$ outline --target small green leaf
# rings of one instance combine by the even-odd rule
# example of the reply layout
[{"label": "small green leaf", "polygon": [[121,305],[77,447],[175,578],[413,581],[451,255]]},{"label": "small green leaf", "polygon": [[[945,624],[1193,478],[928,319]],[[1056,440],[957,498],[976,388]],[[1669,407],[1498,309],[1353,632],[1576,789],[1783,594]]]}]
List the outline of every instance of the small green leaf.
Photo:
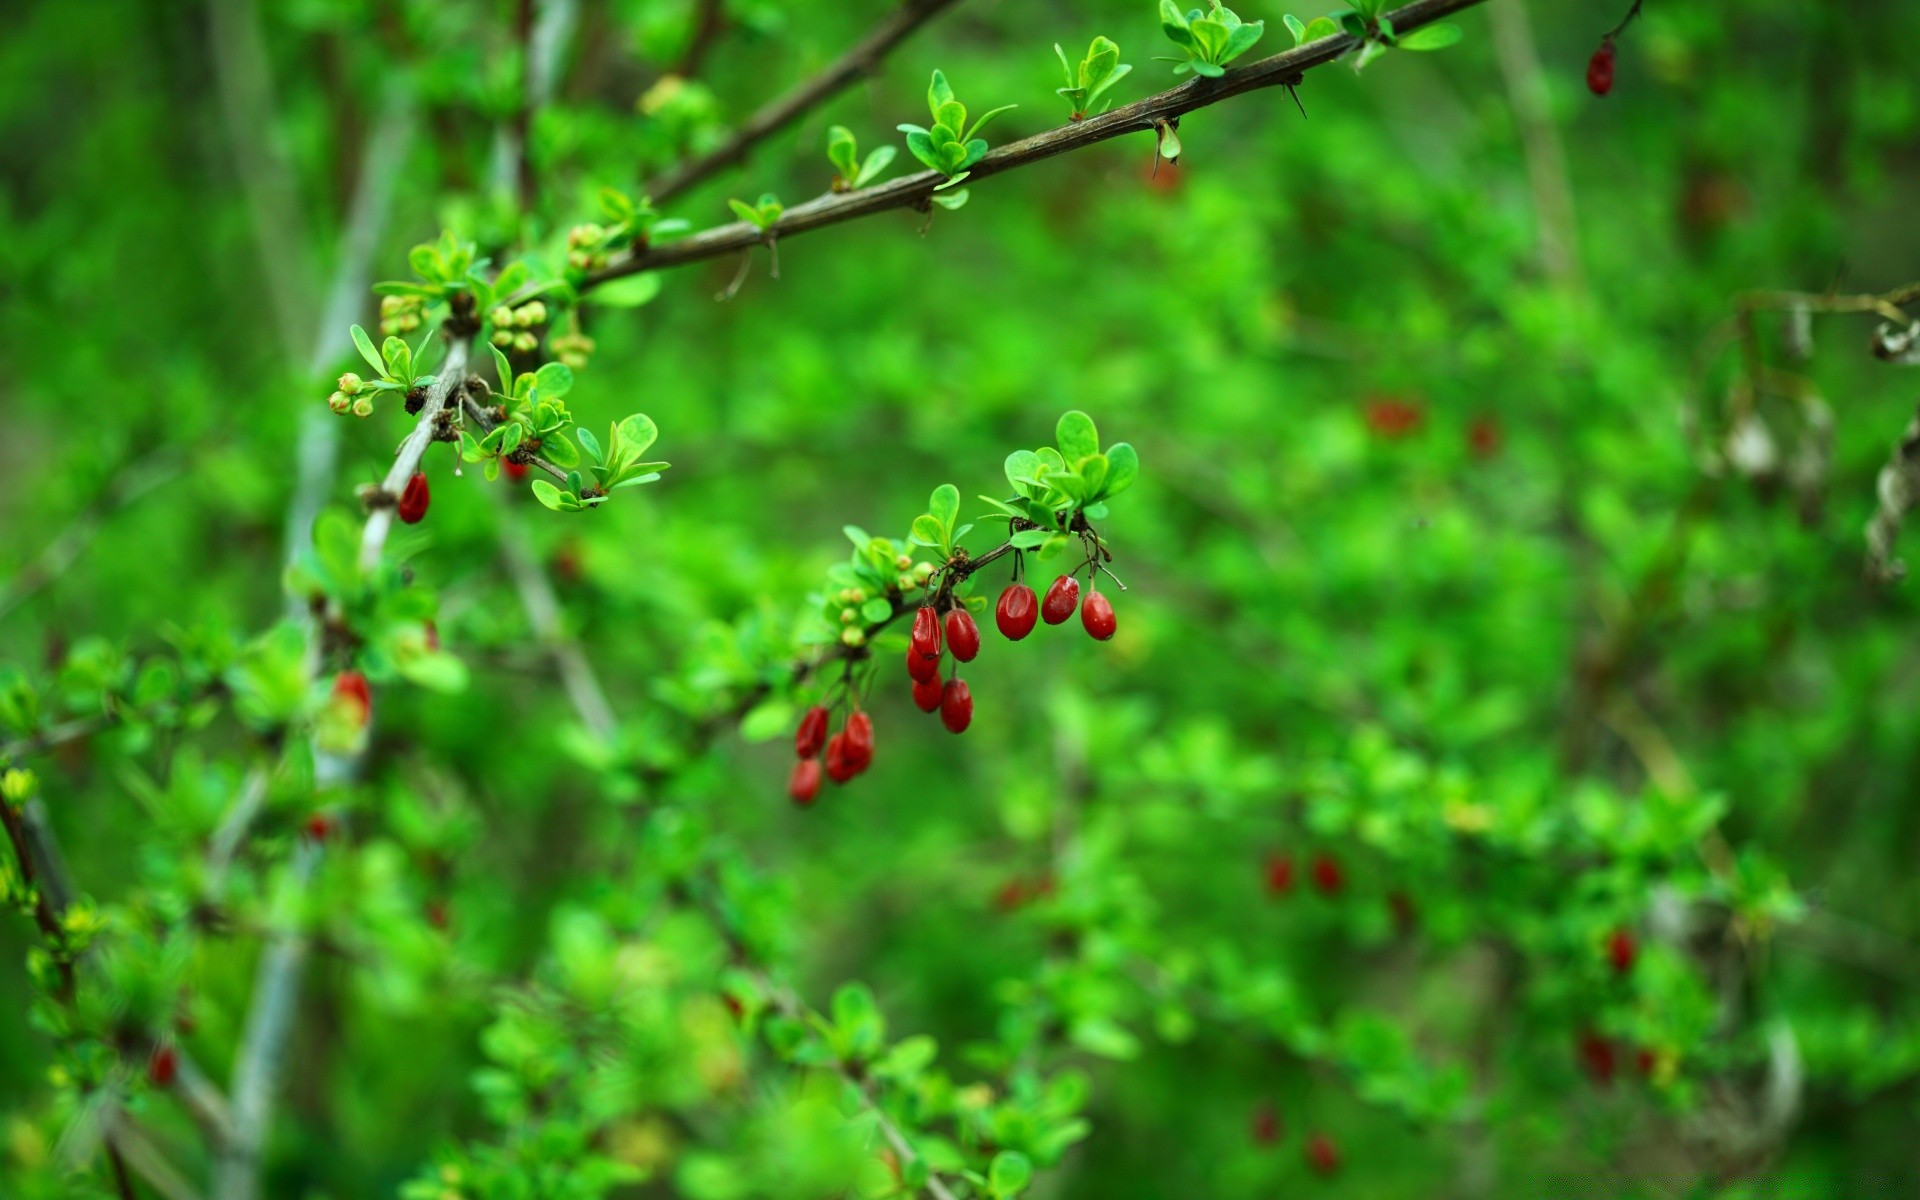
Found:
[{"label": "small green leaf", "polygon": [[1061,416],[1056,427],[1056,444],[1065,463],[1070,464],[1099,452],[1099,443],[1096,428],[1091,418],[1083,411],[1073,410]]},{"label": "small green leaf", "polygon": [[1442,23],[1423,27],[1399,38],[1395,44],[1401,49],[1415,51],[1435,51],[1449,47],[1460,41],[1463,36],[1461,28],[1452,24]]},{"label": "small green leaf", "polygon": [[909,539],[916,544],[932,548],[943,548],[946,535],[946,528],[934,515],[922,514],[914,519]]},{"label": "small green leaf", "polygon": [[929,511],[945,530],[951,530],[957,518],[959,503],[959,494],[957,488],[950,484],[941,484],[930,496]]},{"label": "small green leaf", "polygon": [[585,295],[587,302],[600,307],[619,308],[633,308],[643,306],[655,298],[661,290],[661,281],[658,272],[643,272],[598,285]]},{"label": "small green leaf", "polygon": [[1138,475],[1139,463],[1137,452],[1130,444],[1122,442],[1114,445],[1107,450],[1107,474],[1104,487],[1099,494],[1104,497],[1112,497],[1124,491],[1133,484]]},{"label": "small green leaf", "polygon": [[1028,1185],[1032,1177],[1032,1165],[1024,1155],[1014,1151],[1002,1151],[995,1155],[989,1168],[988,1177],[988,1186],[996,1200],[1002,1200],[1015,1196]]},{"label": "small green leaf", "polygon": [[544,479],[532,480],[531,488],[538,501],[550,510],[563,511],[563,502],[570,502],[571,498],[562,493],[558,487]]},{"label": "small green leaf", "polygon": [[623,419],[619,424],[619,431],[627,453],[637,457],[653,445],[658,436],[657,426],[653,420],[644,414],[633,414]]},{"label": "small green leaf", "polygon": [[356,324],[351,327],[351,337],[356,347],[364,358],[375,371],[384,375],[386,366],[366,331],[360,325]]}]

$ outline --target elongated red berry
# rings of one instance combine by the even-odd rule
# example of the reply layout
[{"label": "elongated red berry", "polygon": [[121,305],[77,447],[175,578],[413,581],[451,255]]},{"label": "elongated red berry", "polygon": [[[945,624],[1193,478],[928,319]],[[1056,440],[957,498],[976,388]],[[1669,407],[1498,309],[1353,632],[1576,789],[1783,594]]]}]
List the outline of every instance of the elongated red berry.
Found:
[{"label": "elongated red berry", "polygon": [[505,459],[503,465],[506,476],[512,481],[517,482],[524,480],[528,476],[529,468],[527,464],[510,459]]},{"label": "elongated red berry", "polygon": [[906,662],[909,677],[916,683],[921,683],[938,680],[940,672],[939,659],[937,655],[929,657],[910,647],[907,653]]},{"label": "elongated red berry", "polygon": [[304,826],[306,835],[315,842],[324,842],[331,836],[335,827],[332,817],[328,813],[318,811],[309,815]]},{"label": "elongated red berry", "polygon": [[817,796],[822,781],[822,768],[818,759],[810,757],[797,761],[789,778],[788,790],[790,798],[800,806],[810,805]]},{"label": "elongated red berry", "polygon": [[147,1067],[148,1078],[152,1085],[163,1088],[170,1086],[176,1077],[178,1066],[178,1053],[172,1045],[164,1043],[155,1046],[151,1053]]},{"label": "elongated red berry", "polygon": [[1003,636],[1014,641],[1021,640],[1031,632],[1037,622],[1039,613],[1037,597],[1033,590],[1023,583],[1009,584],[1000,597],[996,609],[996,624]]},{"label": "elongated red berry", "polygon": [[1314,1171],[1322,1175],[1332,1175],[1340,1169],[1342,1158],[1338,1146],[1329,1135],[1316,1131],[1307,1140],[1305,1150],[1307,1162]]},{"label": "elongated red berry", "polygon": [[1070,575],[1061,575],[1053,583],[1046,594],[1042,607],[1041,614],[1046,623],[1053,625],[1061,624],[1072,615],[1079,602],[1079,582]]},{"label": "elongated red berry", "polygon": [[1083,626],[1092,637],[1101,641],[1110,640],[1114,635],[1117,624],[1112,604],[1105,595],[1096,591],[1089,591],[1081,605],[1081,614]]},{"label": "elongated red berry", "polygon": [[335,679],[332,692],[335,698],[345,698],[357,704],[359,712],[359,724],[364,725],[371,716],[371,696],[369,684],[363,674],[355,670],[342,671]]},{"label": "elongated red berry", "polygon": [[423,472],[415,472],[406,484],[397,505],[399,518],[407,524],[417,523],[423,519],[428,509],[430,498],[430,491],[427,478]]},{"label": "elongated red berry", "polygon": [[910,649],[917,654],[938,660],[941,650],[941,634],[939,614],[930,606],[922,606],[916,613],[910,638]]},{"label": "elongated red berry", "polygon": [[1587,70],[1587,85],[1594,95],[1604,97],[1610,93],[1614,82],[1616,52],[1612,40],[1604,40],[1591,57]]},{"label": "elongated red berry", "polygon": [[944,690],[937,672],[926,680],[914,680],[912,687],[912,696],[915,704],[922,712],[931,713],[940,707]]},{"label": "elongated red berry", "polygon": [[854,761],[856,774],[865,771],[872,762],[874,749],[874,740],[871,719],[865,712],[856,711],[848,717],[843,733],[847,741],[848,752]]},{"label": "elongated red berry", "polygon": [[1338,860],[1329,854],[1321,853],[1314,858],[1311,867],[1314,884],[1322,892],[1329,895],[1338,893],[1344,885],[1344,873]]},{"label": "elongated red berry", "polygon": [[830,737],[825,746],[824,764],[827,777],[837,784],[844,784],[858,774],[856,760],[848,746],[845,732],[840,732]]},{"label": "elongated red berry", "polygon": [[1251,1135],[1254,1142],[1259,1145],[1271,1145],[1278,1141],[1281,1131],[1280,1119],[1276,1107],[1270,1102],[1264,1102],[1255,1111],[1251,1125]]},{"label": "elongated red berry", "polygon": [[1617,1068],[1617,1048],[1611,1040],[1591,1030],[1584,1030],[1578,1036],[1576,1044],[1577,1055],[1584,1070],[1595,1083],[1605,1087],[1613,1082]]},{"label": "elongated red berry", "polygon": [[980,637],[977,625],[967,609],[956,607],[947,613],[944,623],[947,647],[958,662],[970,662],[976,657],[980,646]]},{"label": "elongated red berry", "polygon": [[973,703],[969,687],[962,679],[948,679],[943,692],[940,709],[943,725],[951,732],[957,734],[964,732],[969,726],[973,712]]},{"label": "elongated red berry", "polygon": [[829,719],[829,712],[824,706],[814,705],[805,712],[795,734],[795,748],[797,756],[802,759],[812,759],[820,753],[827,739]]},{"label": "elongated red berry", "polygon": [[1275,854],[1269,857],[1265,865],[1265,881],[1268,892],[1274,895],[1283,895],[1291,892],[1294,884],[1294,864],[1291,857],[1283,854]]},{"label": "elongated red berry", "polygon": [[1631,932],[1624,929],[1616,929],[1609,936],[1607,943],[1607,954],[1609,962],[1617,974],[1625,975],[1631,972],[1637,958],[1637,943]]}]

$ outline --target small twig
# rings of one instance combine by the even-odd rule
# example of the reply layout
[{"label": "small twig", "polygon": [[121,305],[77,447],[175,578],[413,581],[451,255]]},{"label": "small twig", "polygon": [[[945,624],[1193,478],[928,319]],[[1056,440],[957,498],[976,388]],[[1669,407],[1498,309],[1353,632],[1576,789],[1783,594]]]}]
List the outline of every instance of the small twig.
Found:
[{"label": "small twig", "polygon": [[[464,387],[471,335],[450,334],[451,344],[428,392],[416,425],[401,445],[381,485],[383,491],[398,496],[408,480],[418,469],[427,449],[435,441],[436,427],[442,412],[455,389]],[[377,566],[396,514],[394,505],[382,505],[368,515],[361,542],[359,560],[362,570]]]},{"label": "small twig", "polygon": [[1633,0],[1632,6],[1619,24],[1603,36],[1603,41],[1614,41],[1639,16],[1644,0]]},{"label": "small twig", "polygon": [[754,147],[820,105],[875,68],[896,45],[959,0],[909,0],[858,43],[816,75],[760,109],[711,152],[679,164],[641,189],[657,204],[664,204],[719,171],[745,159]]},{"label": "small twig", "polygon": [[547,576],[530,551],[522,523],[496,491],[495,498],[499,511],[501,553],[534,633],[552,657],[570,701],[583,724],[601,739],[611,738],[618,728],[618,721],[598,679],[581,647],[561,626],[559,601]]}]

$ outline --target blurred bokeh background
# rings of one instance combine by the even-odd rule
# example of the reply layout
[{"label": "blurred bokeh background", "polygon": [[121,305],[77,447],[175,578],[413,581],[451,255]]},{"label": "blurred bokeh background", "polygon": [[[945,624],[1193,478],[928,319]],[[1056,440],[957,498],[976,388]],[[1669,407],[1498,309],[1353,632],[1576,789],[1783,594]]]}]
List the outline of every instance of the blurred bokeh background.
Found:
[{"label": "blurred bokeh background", "polygon": [[[1867,353],[1876,316],[1814,314],[1805,358],[1785,313],[1755,318],[1756,376],[1726,324],[1746,288],[1878,293],[1920,276],[1920,7],[1900,1],[1648,4],[1621,38],[1614,93],[1587,94],[1585,61],[1626,3],[1496,0],[1463,13],[1460,46],[1313,71],[1300,98],[1264,90],[1186,117],[1177,168],[1133,136],[982,182],[959,213],[890,213],[789,239],[724,303],[733,259],[665,274],[651,304],[589,313],[597,351],[569,402],[589,427],[637,409],[658,422],[666,479],[588,518],[566,518],[436,459],[434,516],[407,546],[473,683],[458,697],[396,690],[382,717],[384,767],[359,801],[362,852],[330,863],[311,914],[353,953],[315,955],[270,1158],[268,1196],[387,1196],[452,1144],[499,1135],[473,1078],[510,981],[551,960],[568,916],[638,912],[663,886],[619,855],[673,837],[631,819],[640,798],[670,802],[771,880],[794,980],[819,1004],[845,979],[871,985],[895,1034],[933,1034],[956,1082],[991,1079],[1039,994],[1075,1032],[1049,1054],[1087,1083],[1088,1135],[1035,1185],[1044,1196],[1917,1195],[1920,680],[1912,589],[1862,581],[1876,475],[1913,411],[1915,378]],[[311,359],[372,143],[388,138],[372,278],[403,277],[408,247],[449,229],[498,250],[517,235],[490,163],[518,87],[512,4],[351,0],[14,0],[0,26],[0,662],[43,680],[96,638],[139,653],[200,630],[250,637],[283,618],[282,566],[305,423],[317,412],[340,441],[329,503],[379,475],[405,426],[324,412],[343,354]],[[1116,551],[1118,638],[989,639],[970,675],[977,717],[960,739],[914,711],[890,664],[872,698],[879,748],[872,772],[805,811],[787,803],[784,709],[686,763],[675,730],[743,667],[744,630],[792,630],[853,525],[900,537],[937,483],[997,495],[1007,452],[1046,443],[1069,407],[1139,448],[1143,477],[1102,526]],[[540,242],[591,216],[598,186],[633,188],[835,55],[890,10],[888,0],[725,0],[709,40],[697,0],[583,0],[551,102],[531,124]],[[829,124],[876,146],[922,114],[935,66],[1012,141],[1064,120],[1052,47],[1110,35],[1134,67],[1122,103],[1173,83],[1150,0],[969,0],[914,35],[869,78],[668,209],[702,226],[731,220],[725,199],[824,191]],[[85,890],[106,902],[163,883],[168,852],[144,785],[232,745],[217,729],[190,745],[91,745],[43,765],[48,804]],[[666,1089],[592,1140],[650,1175],[631,1195],[810,1195],[778,1138],[741,1116],[786,1068],[753,1062],[746,1102]],[[503,520],[529,541],[623,718],[623,762],[674,766],[668,785],[596,761],[529,628],[498,547]],[[63,1118],[23,970],[0,970],[0,1177],[47,1196]],[[244,927],[194,959],[194,1048],[224,1080],[256,952]],[[431,876],[444,930],[421,923],[402,812],[457,804],[461,840]],[[0,921],[0,963],[24,962],[32,923]],[[637,923],[669,950],[712,937]],[[1313,1135],[1338,1145],[1340,1170],[1315,1171]],[[1608,963],[1618,930],[1638,948],[1629,972]],[[373,324],[373,296],[358,291],[345,318]]]}]

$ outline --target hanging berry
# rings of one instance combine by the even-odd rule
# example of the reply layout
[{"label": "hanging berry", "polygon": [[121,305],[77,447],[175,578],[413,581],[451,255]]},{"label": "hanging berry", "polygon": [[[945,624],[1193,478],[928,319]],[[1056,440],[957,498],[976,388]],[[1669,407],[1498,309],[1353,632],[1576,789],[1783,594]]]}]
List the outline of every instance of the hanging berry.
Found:
[{"label": "hanging berry", "polygon": [[1073,613],[1079,602],[1079,582],[1070,575],[1061,575],[1053,583],[1046,594],[1042,609],[1042,618],[1050,625],[1057,625],[1066,621]]},{"label": "hanging berry", "polygon": [[1273,895],[1285,895],[1292,890],[1294,883],[1294,864],[1291,857],[1283,854],[1274,854],[1269,857],[1265,865],[1265,883],[1268,892]]},{"label": "hanging berry", "polygon": [[415,472],[407,482],[398,501],[397,509],[400,519],[407,524],[416,524],[424,518],[428,509],[430,498],[430,491],[427,478],[423,472]]},{"label": "hanging berry", "polygon": [[980,637],[977,625],[969,612],[965,608],[956,607],[947,613],[944,623],[947,647],[958,662],[970,662],[977,656],[980,646]]},{"label": "hanging berry", "polygon": [[516,461],[512,459],[505,459],[503,465],[506,476],[512,481],[516,482],[523,481],[529,473],[529,466],[525,463]]},{"label": "hanging berry", "polygon": [[926,658],[937,660],[941,652],[941,633],[939,616],[932,606],[922,606],[916,613],[910,637],[910,650]]},{"label": "hanging berry", "polygon": [[823,706],[815,705],[805,712],[795,734],[795,748],[797,756],[802,759],[813,759],[820,753],[827,739],[829,718],[828,710]]},{"label": "hanging berry", "polygon": [[869,767],[873,759],[874,741],[871,719],[865,712],[857,711],[849,716],[843,731],[847,740],[848,752],[852,757],[855,764],[854,769],[856,774],[863,772]]},{"label": "hanging berry", "polygon": [[914,680],[912,687],[912,697],[915,704],[922,712],[931,713],[940,708],[944,690],[936,669],[935,673],[927,680]]},{"label": "hanging berry", "polygon": [[155,1087],[164,1088],[172,1084],[177,1074],[178,1066],[178,1053],[172,1045],[164,1042],[155,1046],[151,1053],[147,1067],[147,1075],[150,1083]]},{"label": "hanging berry", "polygon": [[826,776],[836,784],[845,784],[860,771],[848,746],[845,732],[833,734],[826,743],[824,761]]},{"label": "hanging berry", "polygon": [[1344,873],[1339,861],[1330,854],[1321,853],[1313,860],[1311,868],[1314,884],[1323,893],[1329,895],[1337,894],[1342,888],[1344,883]]},{"label": "hanging berry", "polygon": [[1624,976],[1631,972],[1637,959],[1637,943],[1632,933],[1624,929],[1616,929],[1609,936],[1607,943],[1607,957],[1615,973]]},{"label": "hanging berry", "polygon": [[796,762],[789,779],[788,794],[795,803],[803,807],[811,804],[817,796],[822,781],[822,769],[820,761],[816,758],[809,757]]},{"label": "hanging berry", "polygon": [[1327,1133],[1315,1132],[1307,1140],[1305,1147],[1305,1155],[1309,1166],[1317,1173],[1323,1175],[1331,1175],[1337,1172],[1341,1166],[1342,1156],[1337,1144]]},{"label": "hanging berry", "polygon": [[906,664],[909,678],[917,684],[938,681],[940,671],[938,654],[929,659],[911,646],[907,653]]},{"label": "hanging berry", "polygon": [[1270,1146],[1279,1140],[1281,1132],[1281,1124],[1278,1112],[1272,1102],[1264,1102],[1256,1109],[1251,1122],[1251,1138],[1257,1145]]},{"label": "hanging berry", "polygon": [[337,675],[333,685],[332,694],[336,701],[344,701],[357,707],[357,725],[363,727],[368,723],[371,713],[371,694],[368,682],[361,672],[354,670],[346,670]]},{"label": "hanging berry", "polygon": [[1101,641],[1111,640],[1116,630],[1116,616],[1108,598],[1096,590],[1089,590],[1081,606],[1082,625],[1092,637]]},{"label": "hanging berry", "polygon": [[331,816],[325,812],[317,811],[308,816],[303,827],[308,838],[317,843],[325,842],[334,832],[335,825]]},{"label": "hanging berry", "polygon": [[1009,584],[1000,596],[996,609],[996,624],[1003,636],[1016,642],[1027,636],[1035,626],[1039,614],[1037,598],[1034,590],[1022,583]]},{"label": "hanging berry", "polygon": [[962,680],[956,678],[948,680],[944,689],[940,707],[942,723],[951,732],[957,734],[964,732],[969,727],[973,711],[973,703],[969,686]]},{"label": "hanging berry", "polygon": [[1609,94],[1613,87],[1615,74],[1616,52],[1612,38],[1604,39],[1589,61],[1586,78],[1588,88],[1596,97],[1604,97]]}]

